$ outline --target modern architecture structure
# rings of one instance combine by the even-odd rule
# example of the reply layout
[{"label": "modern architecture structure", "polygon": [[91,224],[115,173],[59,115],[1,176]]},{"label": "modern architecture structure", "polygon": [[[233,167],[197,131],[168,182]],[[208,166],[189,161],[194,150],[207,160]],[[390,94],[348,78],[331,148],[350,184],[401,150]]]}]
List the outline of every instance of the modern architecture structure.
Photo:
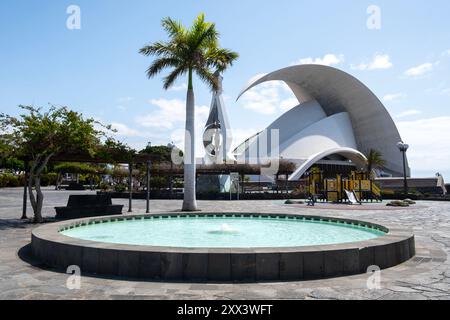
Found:
[{"label": "modern architecture structure", "polygon": [[[222,77],[217,71],[216,75],[218,83],[218,89],[213,92],[209,115],[204,129],[203,138],[203,144],[205,152],[204,158],[197,161],[207,165],[220,164],[228,162],[233,162],[236,160],[231,152],[232,134],[228,116],[223,99]],[[208,176],[199,176],[197,180],[197,190],[201,192],[208,192],[213,191],[224,192],[228,192],[231,186],[230,175],[210,175]]]},{"label": "modern architecture structure", "polygon": [[232,144],[232,135],[228,117],[222,95],[223,92],[222,87],[222,77],[219,73],[215,73],[218,83],[218,90],[213,91],[212,100],[210,108],[210,112],[205,126],[205,130],[203,136],[203,143],[205,150],[204,164],[221,164],[227,161],[235,161],[233,155],[229,152]]},{"label": "modern architecture structure", "polygon": [[[284,81],[298,100],[298,105],[288,111],[276,120],[263,131],[246,140],[235,151],[237,162],[260,163],[264,159],[282,158],[297,163],[297,169],[288,179],[297,180],[312,166],[318,163],[345,166],[353,166],[360,170],[367,164],[365,155],[371,149],[379,151],[386,162],[379,174],[385,176],[403,176],[403,158],[397,147],[397,143],[402,140],[393,120],[380,100],[359,80],[347,73],[332,67],[320,65],[297,65],[278,70],[263,76],[246,86],[239,96],[240,97],[253,87],[268,81]],[[406,173],[410,174],[409,166]]]}]

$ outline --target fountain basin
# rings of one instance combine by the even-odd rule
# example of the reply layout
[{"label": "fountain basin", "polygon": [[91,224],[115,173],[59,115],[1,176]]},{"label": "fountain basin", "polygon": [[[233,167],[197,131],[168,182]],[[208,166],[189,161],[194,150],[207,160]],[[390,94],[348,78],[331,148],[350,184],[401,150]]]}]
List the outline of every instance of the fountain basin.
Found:
[{"label": "fountain basin", "polygon": [[[382,269],[392,267],[409,259],[415,255],[414,236],[410,232],[392,227],[382,226],[375,223],[339,218],[285,214],[229,214],[184,215],[176,214],[102,217],[61,222],[37,228],[32,233],[32,250],[34,255],[49,266],[64,270],[71,265],[78,265],[84,273],[159,280],[210,281],[269,281],[315,279],[365,273],[368,267],[375,265]],[[308,237],[299,236],[296,231],[301,232],[311,227],[314,234],[330,232],[337,237],[318,237],[319,241],[308,243]],[[148,234],[137,241],[135,236],[140,226],[143,231],[148,230]],[[257,225],[263,226],[257,237],[252,233]],[[197,238],[192,230],[197,230]]]}]

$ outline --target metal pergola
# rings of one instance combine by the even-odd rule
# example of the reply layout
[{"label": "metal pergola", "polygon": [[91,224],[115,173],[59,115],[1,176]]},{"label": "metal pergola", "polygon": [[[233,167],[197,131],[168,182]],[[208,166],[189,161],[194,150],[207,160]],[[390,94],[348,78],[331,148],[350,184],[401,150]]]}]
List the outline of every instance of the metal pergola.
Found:
[{"label": "metal pergola", "polygon": [[[129,173],[128,178],[129,203],[128,208],[128,212],[132,212],[132,172],[133,164],[146,164],[147,168],[146,182],[147,192],[146,202],[147,200],[146,212],[150,213],[150,207],[149,203],[150,197],[150,184],[151,166],[152,160],[157,159],[156,156],[149,154],[123,155],[124,156],[119,155],[103,157],[97,156],[92,156],[85,154],[63,154],[52,157],[49,162],[68,162],[91,163],[103,163],[107,164],[111,163],[122,164],[128,164],[128,169]],[[28,164],[31,159],[23,159],[25,163],[25,170],[24,185],[23,198],[22,219],[27,219],[27,203],[28,201],[27,197],[29,173],[29,169]]]},{"label": "metal pergola", "polygon": [[[50,163],[59,162],[99,163],[108,164],[114,163],[117,164],[128,164],[128,191],[129,195],[128,212],[132,212],[133,191],[132,180],[132,172],[134,164],[146,164],[146,213],[150,213],[150,179],[152,174],[165,175],[175,175],[182,176],[184,172],[183,165],[175,165],[168,163],[160,162],[156,155],[148,154],[140,154],[128,155],[118,154],[113,152],[109,154],[106,151],[107,156],[91,156],[87,154],[63,154],[52,157]],[[238,173],[241,175],[257,175],[261,173],[262,165],[244,164],[231,163],[233,164],[225,164],[207,165],[201,164],[197,165],[197,175],[228,175],[232,173]],[[22,220],[27,218],[27,199],[29,172],[28,164],[31,159],[23,159],[25,163],[25,171],[24,184],[23,199]],[[278,174],[283,175],[292,174],[295,168],[292,163],[281,160],[279,163],[279,169]],[[152,163],[159,163],[153,167]]]}]

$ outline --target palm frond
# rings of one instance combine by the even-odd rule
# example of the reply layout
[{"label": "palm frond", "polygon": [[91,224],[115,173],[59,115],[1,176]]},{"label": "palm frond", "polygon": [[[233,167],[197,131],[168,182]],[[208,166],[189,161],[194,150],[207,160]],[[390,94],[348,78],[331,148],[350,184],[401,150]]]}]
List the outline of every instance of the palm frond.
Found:
[{"label": "palm frond", "polygon": [[218,83],[217,78],[214,74],[214,73],[209,70],[208,68],[204,67],[202,68],[196,68],[195,71],[199,78],[204,82],[214,91],[218,90]]},{"label": "palm frond", "polygon": [[204,20],[204,15],[200,15],[194,23],[189,33],[188,39],[190,44],[193,48],[201,50],[218,45],[218,39],[220,35],[217,31],[214,23],[206,22]]},{"label": "palm frond", "polygon": [[156,42],[152,44],[145,46],[139,50],[139,53],[148,56],[152,55],[165,56],[171,55],[173,53],[174,49],[173,45],[171,43],[161,42]]},{"label": "palm frond", "polygon": [[367,156],[368,160],[372,164],[376,166],[381,166],[385,165],[385,161],[383,158],[382,154],[378,150],[370,149]]},{"label": "palm frond", "polygon": [[176,21],[169,17],[163,19],[161,23],[164,29],[172,39],[173,38],[181,37],[186,33],[186,29],[182,24],[180,21]]},{"label": "palm frond", "polygon": [[151,78],[155,76],[160,73],[163,69],[170,67],[178,68],[182,63],[179,59],[173,58],[160,58],[153,61],[153,62],[147,70],[147,74],[148,78]]},{"label": "palm frond", "polygon": [[165,90],[169,89],[175,82],[178,78],[187,72],[187,69],[183,66],[179,66],[174,70],[166,77],[164,78],[164,82],[163,87]]},{"label": "palm frond", "polygon": [[219,34],[214,23],[206,22],[204,14],[200,14],[188,30],[181,23],[168,17],[162,20],[162,25],[170,39],[166,42],[156,42],[140,49],[140,53],[147,56],[154,56],[157,58],[147,70],[147,75],[150,79],[167,68],[172,68],[171,72],[168,76],[164,78],[164,88],[167,89],[181,76],[191,70],[197,74],[201,80],[205,82],[211,89],[218,90],[218,84],[213,72],[217,71],[222,72],[238,58],[238,54],[228,49],[223,49],[219,47]]},{"label": "palm frond", "polygon": [[213,68],[218,71],[221,72],[225,71],[228,67],[233,65],[233,63],[239,56],[239,54],[228,49],[218,48],[214,47],[209,49],[205,56],[206,62],[209,67]]}]

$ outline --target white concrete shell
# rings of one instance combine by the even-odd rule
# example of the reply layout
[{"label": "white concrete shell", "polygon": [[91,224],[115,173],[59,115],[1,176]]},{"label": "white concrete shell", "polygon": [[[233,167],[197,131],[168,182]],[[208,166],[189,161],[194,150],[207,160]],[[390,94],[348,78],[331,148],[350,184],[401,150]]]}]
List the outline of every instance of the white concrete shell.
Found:
[{"label": "white concrete shell", "polygon": [[[305,161],[298,169],[303,168],[308,163],[320,156],[324,157],[331,155],[330,151],[344,150],[347,158],[352,157],[358,161],[364,153],[371,149],[381,152],[386,162],[384,170],[396,176],[401,176],[403,171],[402,156],[396,145],[401,138],[393,120],[381,102],[366,86],[353,76],[335,68],[319,65],[299,65],[282,69],[263,76],[249,84],[240,94],[238,99],[247,91],[261,83],[274,80],[283,81],[290,87],[300,104],[283,115],[271,124],[267,129],[279,129],[280,143],[280,157],[292,159],[304,159]],[[256,135],[253,139],[253,144],[258,140]]]},{"label": "white concrete shell", "polygon": [[299,166],[296,170],[289,178],[289,180],[297,180],[313,165],[318,161],[328,156],[333,155],[340,155],[350,160],[360,169],[364,168],[366,161],[366,157],[360,152],[354,149],[350,148],[336,148],[332,149],[328,149],[322,152],[320,152],[311,156],[303,163]]}]

